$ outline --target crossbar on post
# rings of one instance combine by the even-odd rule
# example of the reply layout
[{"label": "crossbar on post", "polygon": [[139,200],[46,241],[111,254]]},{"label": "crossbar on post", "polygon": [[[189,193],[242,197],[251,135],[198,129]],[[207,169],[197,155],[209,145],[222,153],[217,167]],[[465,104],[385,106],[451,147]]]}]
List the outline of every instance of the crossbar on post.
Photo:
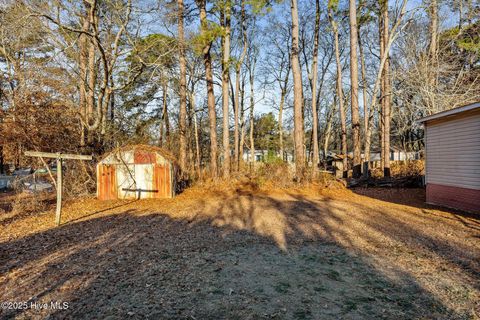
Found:
[{"label": "crossbar on post", "polygon": [[80,155],[72,154],[56,153],[52,153],[33,151],[26,151],[25,154],[27,156],[37,157],[50,158],[57,158],[73,160],[92,160],[92,155]]}]

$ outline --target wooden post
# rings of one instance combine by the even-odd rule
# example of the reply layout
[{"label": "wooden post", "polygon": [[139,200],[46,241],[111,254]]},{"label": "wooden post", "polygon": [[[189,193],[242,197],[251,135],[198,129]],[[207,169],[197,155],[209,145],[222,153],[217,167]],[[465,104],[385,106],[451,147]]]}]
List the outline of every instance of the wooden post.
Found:
[{"label": "wooden post", "polygon": [[91,160],[94,158],[90,155],[63,154],[61,153],[52,153],[33,151],[26,151],[24,155],[28,156],[44,158],[55,158],[57,162],[57,187],[56,216],[56,225],[59,226],[61,221],[62,197],[63,184],[62,169],[63,159],[78,160],[82,160],[86,161]]},{"label": "wooden post", "polygon": [[57,158],[57,191],[56,212],[56,225],[59,226],[60,224],[61,219],[62,199],[62,191],[63,187],[62,180],[62,158]]}]

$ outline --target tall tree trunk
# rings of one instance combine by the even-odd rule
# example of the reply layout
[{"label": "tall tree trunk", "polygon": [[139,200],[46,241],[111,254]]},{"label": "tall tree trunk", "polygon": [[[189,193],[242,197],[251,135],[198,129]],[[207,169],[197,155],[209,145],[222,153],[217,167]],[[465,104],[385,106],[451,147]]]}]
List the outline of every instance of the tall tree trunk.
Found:
[{"label": "tall tree trunk", "polygon": [[241,153],[239,154],[241,148],[243,152],[243,147],[240,147],[239,143],[239,127],[238,120],[239,122],[240,88],[240,81],[242,65],[247,51],[247,38],[245,10],[245,0],[241,0],[241,18],[243,46],[242,52],[239,59],[236,64],[235,94],[234,105],[234,152],[235,170],[239,171]]},{"label": "tall tree trunk", "polygon": [[315,178],[318,173],[319,157],[318,134],[318,124],[317,101],[317,88],[318,66],[318,53],[319,39],[320,17],[320,4],[319,0],[316,0],[316,15],[315,19],[314,42],[314,47],[312,68],[311,72],[312,92],[312,123],[313,121],[312,129],[313,151],[313,163],[312,161],[313,168],[312,173]]},{"label": "tall tree trunk", "polygon": [[[212,66],[212,61],[210,52],[211,48],[211,43],[209,38],[203,49],[203,59],[205,67],[205,74],[207,90],[207,101],[209,117],[210,137],[210,169],[212,177],[216,178],[218,175],[217,163],[218,145],[217,147],[216,116],[215,103],[214,88]],[[197,1],[200,12],[200,18],[202,34],[207,35],[208,33],[208,26],[206,8],[206,0],[199,0]]]},{"label": "tall tree trunk", "polygon": [[224,31],[222,39],[222,49],[223,53],[222,68],[222,98],[223,120],[223,174],[224,177],[229,177],[230,173],[230,150],[229,127],[229,75],[230,53],[231,11],[229,0],[224,1],[224,18],[222,21]]},{"label": "tall tree trunk", "polygon": [[255,167],[255,154],[254,133],[254,104],[255,106],[254,97],[254,80],[255,66],[255,62],[251,63],[252,57],[250,60],[249,71],[250,93],[250,130],[249,134],[250,142],[251,167],[252,171]]},{"label": "tall tree trunk", "polygon": [[[85,138],[85,126],[84,121],[88,122],[86,93],[87,91],[86,87],[87,75],[88,49],[88,45],[87,36],[82,33],[79,37],[79,48],[80,52],[79,61],[79,71],[80,75],[78,79],[79,85],[79,102],[80,114],[82,118],[81,124],[80,141],[80,145],[83,149],[86,143]],[[82,17],[82,30],[87,33],[90,25],[87,17]]]},{"label": "tall tree trunk", "polygon": [[283,114],[285,99],[286,93],[286,89],[282,87],[281,94],[279,108],[278,122],[279,132],[279,142],[280,156],[283,161],[284,158],[284,151],[283,130]]},{"label": "tall tree trunk", "polygon": [[358,45],[357,28],[357,15],[356,0],[349,0],[349,13],[350,35],[350,54],[351,96],[351,113],[353,149],[353,172],[352,176],[358,179],[361,175],[361,163],[360,140],[359,106],[358,105],[358,64],[357,49]]},{"label": "tall tree trunk", "polygon": [[180,146],[179,155],[179,163],[183,173],[186,171],[187,165],[187,141],[186,120],[187,110],[186,104],[187,100],[186,93],[186,72],[187,67],[186,64],[184,30],[184,0],[177,0],[178,12],[177,11],[178,25],[179,58],[180,74],[179,82],[180,86],[179,91],[180,102],[179,117],[178,121],[180,134],[179,141]]},{"label": "tall tree trunk", "polygon": [[294,133],[295,155],[295,161],[296,175],[298,179],[302,179],[304,174],[305,161],[304,152],[304,134],[303,111],[303,96],[302,79],[301,68],[299,60],[299,25],[297,0],[291,0],[292,33],[292,43],[291,60],[294,85]]},{"label": "tall tree trunk", "polygon": [[165,110],[165,136],[167,148],[170,150],[172,146],[171,144],[170,125],[168,109],[168,107],[166,107]]},{"label": "tall tree trunk", "polygon": [[194,122],[193,118],[194,114],[194,110],[192,110],[192,106],[190,97],[190,93],[187,88],[186,95],[187,101],[186,105],[187,113],[186,129],[187,135],[186,133],[187,155],[187,167],[188,173],[192,176],[196,177],[195,163],[196,164],[194,152],[195,151],[194,144],[195,141],[194,136]]},{"label": "tall tree trunk", "polygon": [[[359,48],[361,67],[362,89],[363,106],[364,134],[364,156],[363,171],[364,177],[368,177],[370,168],[370,147],[367,148],[367,133],[369,125],[369,114],[367,98],[367,82],[366,77],[365,58],[361,39],[362,39],[360,31],[360,24],[358,27],[358,36]],[[368,146],[370,143],[368,141]]]},{"label": "tall tree trunk", "polygon": [[105,92],[105,97],[101,106],[103,111],[102,113],[101,130],[101,135],[105,135],[106,131],[107,123],[108,109],[110,105],[110,101],[112,93],[108,87],[107,90]]},{"label": "tall tree trunk", "polygon": [[331,131],[332,128],[333,116],[335,112],[335,104],[331,107],[331,111],[328,112],[327,118],[327,122],[324,136],[324,140],[323,151],[324,157],[326,157],[328,151],[328,147],[330,143]]},{"label": "tall tree trunk", "polygon": [[291,61],[289,57],[289,60],[286,73],[284,78],[279,80],[279,85],[281,92],[280,102],[279,107],[279,115],[278,119],[279,133],[279,142],[280,154],[283,161],[284,159],[284,150],[283,127],[283,114],[286,96],[287,94],[287,89],[289,78],[291,66]]},{"label": "tall tree trunk", "polygon": [[368,115],[367,116],[367,128],[365,134],[365,139],[364,152],[365,160],[367,163],[365,167],[366,169],[364,173],[365,177],[368,177],[370,174],[370,159],[371,155],[370,154],[371,148],[371,144],[372,124],[372,117],[370,117],[371,112],[369,111]]},{"label": "tall tree trunk", "polygon": [[[397,29],[402,21],[404,14],[405,16],[407,0],[403,0],[401,5],[400,14],[388,35],[387,39],[383,39],[383,37],[380,37],[380,42],[385,41],[386,43],[384,46],[380,45],[380,50],[384,50],[385,54],[381,53],[380,65],[377,73],[371,97],[371,101],[368,109],[369,113],[368,120],[368,129],[366,135],[366,142],[365,149],[370,151],[372,130],[373,124],[374,112],[378,109],[380,114],[382,107],[377,108],[377,93],[379,89],[382,85],[383,77],[383,72],[387,58],[393,42],[398,35]],[[378,117],[380,124],[379,122],[379,127],[382,128],[382,119],[381,113]],[[383,29],[379,22],[379,33],[383,33]],[[386,89],[382,89],[380,96],[380,100],[385,90]],[[379,21],[381,21],[382,14],[379,11]],[[380,137],[380,141],[384,139]],[[382,131],[380,129],[380,136]]]},{"label": "tall tree trunk", "polygon": [[197,120],[197,116],[195,106],[195,97],[192,90],[192,93],[190,93],[190,98],[191,116],[193,120],[194,137],[195,149],[195,170],[198,178],[201,174],[200,164],[201,162],[200,148],[199,133]]},{"label": "tall tree trunk", "polygon": [[[378,132],[380,144],[380,167],[382,172],[383,172],[385,163],[385,150],[384,129],[384,105],[382,100],[381,105],[378,114],[378,120],[379,124],[378,125]],[[382,82],[383,84],[383,79]]]},{"label": "tall tree trunk", "polygon": [[384,98],[384,115],[383,113],[384,121],[383,131],[384,147],[385,151],[384,156],[384,177],[390,177],[390,132],[391,110],[391,90],[390,86],[389,53],[386,47],[388,43],[389,35],[389,24],[388,7],[388,3],[389,2],[385,1],[383,12],[383,36],[384,54],[387,55],[384,67],[384,87],[385,91]]},{"label": "tall tree trunk", "polygon": [[[163,93],[162,94],[162,121],[160,125],[160,138],[159,140],[160,146],[166,145],[167,149],[171,148],[170,141],[170,126],[168,112],[168,86],[167,81],[163,81],[162,86]],[[164,127],[165,129],[165,134],[163,131]]]},{"label": "tall tree trunk", "polygon": [[[427,73],[428,71],[428,90],[435,92],[437,89],[437,81],[439,66],[438,57],[438,31],[439,27],[438,22],[439,17],[438,14],[438,0],[431,0],[428,7],[429,25],[429,34],[430,36],[428,50],[428,58],[427,62],[428,66]],[[432,95],[428,95],[425,99],[426,104],[431,111],[432,112],[438,112],[437,102]]]},{"label": "tall tree trunk", "polygon": [[334,35],[334,39],[335,53],[337,74],[336,85],[337,97],[339,104],[339,111],[341,126],[341,147],[343,158],[342,160],[343,164],[343,178],[348,178],[347,136],[346,125],[346,118],[344,104],[343,94],[342,73],[342,69],[340,57],[339,40],[338,29],[336,21],[334,19],[332,10],[329,10],[329,17],[332,27]]},{"label": "tall tree trunk", "polygon": [[254,169],[255,167],[255,142],[253,138],[253,132],[255,123],[254,112],[255,103],[254,88],[253,90],[254,82],[254,72],[251,68],[250,73],[250,152],[251,168]]},{"label": "tall tree trunk", "polygon": [[239,105],[240,78],[239,80],[240,74],[240,70],[241,68],[237,66],[236,69],[235,90],[234,105],[234,170],[237,171],[239,170],[240,157],[239,154]]},{"label": "tall tree trunk", "polygon": [[[88,81],[87,106],[86,111],[87,113],[85,117],[88,125],[92,121],[94,113],[95,99],[95,93],[96,73],[95,48],[94,43],[90,41],[89,45],[88,58]],[[88,127],[87,135],[87,139],[89,144],[91,144],[93,140],[93,132]]]},{"label": "tall tree trunk", "polygon": [[430,2],[428,10],[430,23],[429,24],[429,29],[430,37],[429,48],[428,48],[430,56],[433,60],[436,57],[438,48],[438,4],[437,0],[430,0]]},{"label": "tall tree trunk", "polygon": [[[240,132],[239,153],[240,160],[241,159],[244,159],[243,158],[245,139],[245,135],[246,131],[245,124],[245,80],[246,79],[242,78],[240,93]],[[242,160],[241,161],[240,163],[244,163],[243,162]]]},{"label": "tall tree trunk", "polygon": [[[380,163],[381,169],[383,172],[385,165],[385,145],[384,130],[384,126],[385,116],[384,118],[385,110],[385,102],[386,98],[385,93],[385,66],[381,73],[380,98],[380,105],[381,107],[379,111],[378,122],[379,120],[379,129],[380,153]],[[385,48],[384,39],[385,41],[384,32],[384,22],[383,7],[385,6],[384,1],[380,1],[379,24],[379,46],[380,60],[384,59],[385,53]]]},{"label": "tall tree trunk", "polygon": [[163,106],[162,107],[162,111],[160,117],[160,121],[158,131],[159,129],[159,133],[158,146],[163,147],[164,145],[164,118],[165,112]]},{"label": "tall tree trunk", "polygon": [[[109,108],[110,108],[110,120],[112,123],[115,117],[115,93],[113,90],[110,95],[109,104],[110,104]],[[113,76],[111,82],[113,87]]]},{"label": "tall tree trunk", "polygon": [[87,119],[91,120],[93,116],[93,112],[95,104],[95,94],[96,72],[96,66],[95,47],[92,41],[89,45],[88,60],[88,80],[87,115]]}]

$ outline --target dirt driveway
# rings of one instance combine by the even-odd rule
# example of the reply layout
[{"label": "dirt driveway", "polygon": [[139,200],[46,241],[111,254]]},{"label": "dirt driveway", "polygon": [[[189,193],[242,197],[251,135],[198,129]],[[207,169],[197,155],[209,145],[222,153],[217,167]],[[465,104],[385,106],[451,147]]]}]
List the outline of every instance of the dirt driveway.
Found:
[{"label": "dirt driveway", "polygon": [[266,193],[245,191],[208,193],[190,190],[172,200],[99,202],[90,198],[66,205],[63,226],[53,228],[53,213],[0,220],[0,302],[27,302],[27,309],[0,310],[0,318],[107,319],[392,319],[475,319],[480,295],[480,217],[423,206],[423,190],[376,190],[277,191]]}]

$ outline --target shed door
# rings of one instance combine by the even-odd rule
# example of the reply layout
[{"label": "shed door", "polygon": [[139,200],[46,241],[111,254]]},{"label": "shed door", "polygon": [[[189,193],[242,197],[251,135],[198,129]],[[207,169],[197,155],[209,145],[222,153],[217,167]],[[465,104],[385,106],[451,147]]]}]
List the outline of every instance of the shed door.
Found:
[{"label": "shed door", "polygon": [[154,187],[153,178],[154,180],[154,165],[150,164],[136,164],[134,169],[135,173],[136,187],[139,197],[140,198],[153,198],[157,191]]},{"label": "shed door", "polygon": [[158,191],[155,196],[157,198],[172,198],[171,180],[170,171],[170,167],[168,163],[166,163],[162,165],[159,164],[155,165],[154,176],[154,180]]},{"label": "shed door", "polygon": [[97,185],[98,191],[98,198],[101,200],[107,200],[116,199],[117,197],[116,181],[115,166],[103,165],[98,166],[98,181]]}]

